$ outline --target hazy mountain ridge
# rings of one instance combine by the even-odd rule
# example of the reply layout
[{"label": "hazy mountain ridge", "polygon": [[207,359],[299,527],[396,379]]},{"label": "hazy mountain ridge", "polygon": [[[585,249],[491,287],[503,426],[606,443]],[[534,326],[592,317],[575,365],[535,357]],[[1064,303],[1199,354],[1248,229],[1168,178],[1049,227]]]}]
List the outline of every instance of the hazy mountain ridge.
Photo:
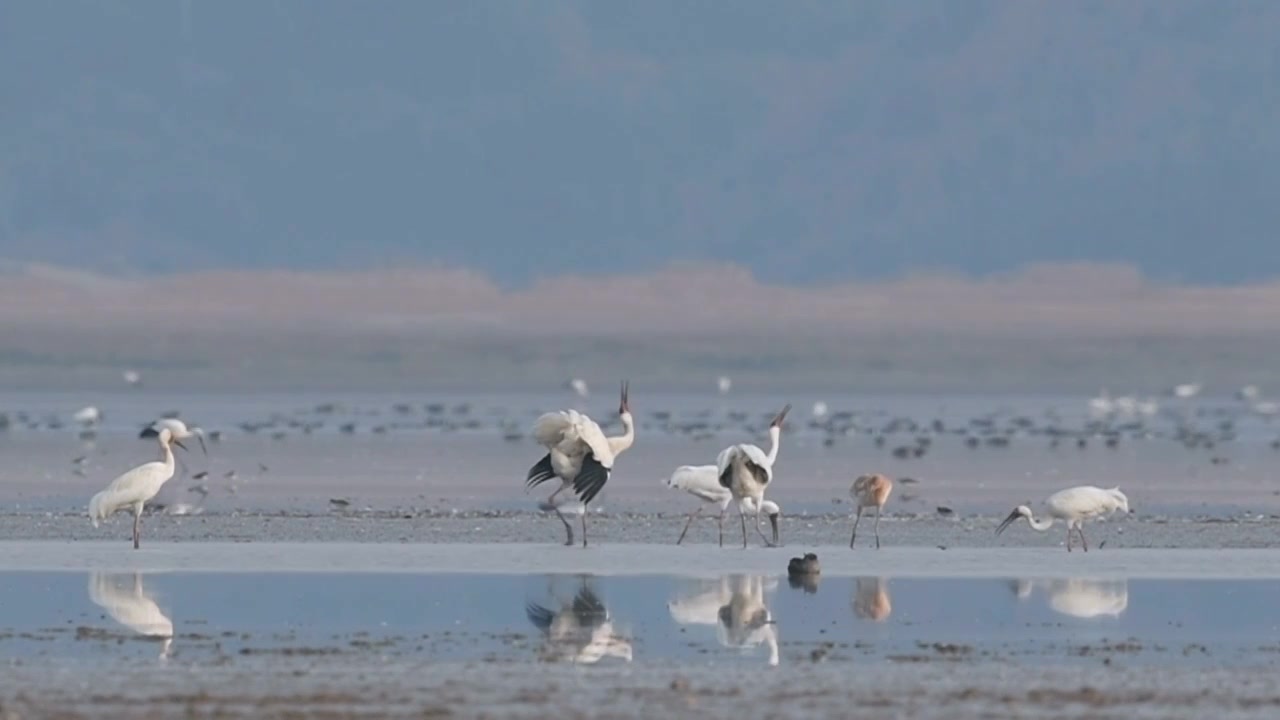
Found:
[{"label": "hazy mountain ridge", "polygon": [[583,1],[440,5],[389,1],[371,9],[341,1],[14,3],[0,7],[0,84],[13,109],[0,118],[0,255],[115,272],[229,268],[375,268],[432,262],[477,269],[506,286],[564,275],[656,271],[674,260],[733,260],[768,282],[802,283],[895,276],[915,267],[990,273],[1041,261],[1109,261],[1137,264],[1152,276],[1212,284],[1280,275],[1280,206],[1270,198],[1280,181],[1280,58],[1271,50],[1280,31],[1280,4],[1200,2],[789,4],[785,13],[764,0],[720,5],[662,2],[606,6]]},{"label": "hazy mountain ridge", "polygon": [[1255,336],[1280,332],[1280,280],[1228,287],[1188,286],[1151,281],[1132,267],[1088,264],[1034,266],[1015,273],[976,279],[944,274],[919,274],[893,280],[836,284],[799,288],[761,281],[749,268],[732,265],[682,265],[649,274],[566,276],[539,281],[527,289],[507,290],[475,271],[427,268],[374,271],[322,272],[237,270],[118,278],[48,266],[7,263],[0,287],[0,325],[97,333],[120,331],[165,332],[176,330],[242,334],[267,333],[450,335],[565,338],[664,336],[719,337],[821,335],[838,338],[874,335],[1035,338],[1052,337],[1124,338],[1173,337],[1210,340],[1226,336]]}]

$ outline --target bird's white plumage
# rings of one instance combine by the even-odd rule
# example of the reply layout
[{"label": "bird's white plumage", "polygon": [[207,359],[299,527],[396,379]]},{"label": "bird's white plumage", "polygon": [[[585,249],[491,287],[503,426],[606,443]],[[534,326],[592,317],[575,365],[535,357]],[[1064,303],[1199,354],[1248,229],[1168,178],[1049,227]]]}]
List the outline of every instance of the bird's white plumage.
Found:
[{"label": "bird's white plumage", "polygon": [[581,469],[582,459],[590,452],[603,467],[611,469],[614,461],[614,454],[609,441],[597,423],[584,413],[572,409],[545,413],[535,421],[532,434],[538,443],[548,448],[552,455],[552,463],[557,475],[563,478],[574,478]]},{"label": "bird's white plumage", "polygon": [[1032,528],[1038,531],[1046,531],[1058,520],[1066,521],[1067,529],[1067,550],[1071,549],[1072,531],[1077,532],[1087,552],[1087,545],[1082,528],[1084,521],[1108,515],[1117,511],[1130,512],[1127,496],[1116,487],[1102,488],[1090,485],[1085,485],[1068,488],[1054,493],[1044,501],[1045,517],[1037,519],[1029,506],[1023,505],[1017,506],[996,530],[997,536],[1018,518],[1024,518]]},{"label": "bird's white plumage", "polygon": [[[733,496],[729,489],[721,485],[719,480],[720,472],[717,465],[686,466],[678,468],[664,483],[669,487],[686,491],[705,502],[719,505],[722,509],[727,507]],[[779,506],[772,501],[764,500],[761,504],[761,511],[767,514],[776,514],[780,512]],[[754,498],[747,498],[745,502],[749,510],[754,511]]]},{"label": "bird's white plumage", "polygon": [[707,465],[695,466],[685,465],[677,468],[665,482],[668,487],[683,490],[706,502],[718,504],[726,507],[731,498],[731,491],[720,484],[717,465]]},{"label": "bird's white plumage", "polygon": [[1128,499],[1117,487],[1106,489],[1088,485],[1064,489],[1054,493],[1046,499],[1045,506],[1049,515],[1057,519],[1074,521],[1095,518],[1122,509],[1128,511]]},{"label": "bird's white plumage", "polygon": [[764,469],[769,480],[772,481],[772,464],[764,450],[753,444],[736,444],[728,447],[721,451],[717,457],[717,474],[722,474],[729,468],[735,457],[742,457],[747,461]]},{"label": "bird's white plumage", "polygon": [[174,458],[171,450],[165,441],[165,458],[161,460],[145,463],[117,477],[103,490],[92,497],[89,504],[89,515],[95,527],[103,520],[120,511],[130,509],[140,512],[143,504],[155,496],[164,484],[174,475]]}]

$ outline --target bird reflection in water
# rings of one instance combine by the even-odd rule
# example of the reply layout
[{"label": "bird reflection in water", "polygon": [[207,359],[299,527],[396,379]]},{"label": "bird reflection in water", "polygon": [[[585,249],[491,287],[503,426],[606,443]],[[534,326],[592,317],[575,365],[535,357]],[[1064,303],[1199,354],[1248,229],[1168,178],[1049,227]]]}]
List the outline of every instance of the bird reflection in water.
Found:
[{"label": "bird reflection in water", "polygon": [[127,573],[115,574],[94,572],[90,574],[88,589],[90,600],[107,612],[113,620],[141,635],[163,641],[159,658],[167,658],[173,638],[174,628],[171,620],[145,590],[141,573]]},{"label": "bird reflection in water", "polygon": [[615,631],[613,620],[599,595],[592,589],[590,579],[583,577],[579,588],[572,598],[566,598],[551,592],[559,607],[554,610],[534,602],[526,602],[526,616],[546,637],[539,658],[544,661],[565,661],[581,664],[595,664],[605,657],[619,657],[630,663],[633,656],[632,641]]},{"label": "bird reflection in water", "polygon": [[887,579],[875,577],[860,577],[856,579],[853,607],[855,614],[858,618],[880,622],[885,620],[893,613]]},{"label": "bird reflection in water", "polygon": [[776,578],[762,576],[728,575],[711,582],[701,581],[694,591],[668,602],[668,610],[673,620],[682,625],[699,624],[716,626],[718,641],[723,647],[749,650],[764,644],[768,649],[768,664],[774,666],[779,665],[779,646],[777,626],[765,603],[765,592],[776,589]]},{"label": "bird reflection in water", "polygon": [[1102,617],[1117,617],[1125,611],[1128,601],[1127,580],[1072,579],[1016,580],[1010,585],[1019,600],[1024,600],[1032,595],[1035,588],[1040,588],[1047,597],[1049,607],[1057,613],[1083,619]]}]

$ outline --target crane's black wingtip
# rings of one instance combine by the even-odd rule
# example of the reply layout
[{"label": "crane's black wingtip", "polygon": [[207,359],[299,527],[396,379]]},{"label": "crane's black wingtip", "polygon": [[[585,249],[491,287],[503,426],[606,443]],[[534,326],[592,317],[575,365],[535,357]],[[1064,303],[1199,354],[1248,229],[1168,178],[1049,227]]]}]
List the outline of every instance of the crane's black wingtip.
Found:
[{"label": "crane's black wingtip", "polygon": [[600,463],[591,452],[583,457],[581,469],[573,483],[574,492],[581,502],[585,505],[591,502],[598,494],[608,480],[610,470]]},{"label": "crane's black wingtip", "polygon": [[526,487],[531,488],[556,476],[551,461],[551,456],[549,453],[537,463],[529,470],[526,480]]}]

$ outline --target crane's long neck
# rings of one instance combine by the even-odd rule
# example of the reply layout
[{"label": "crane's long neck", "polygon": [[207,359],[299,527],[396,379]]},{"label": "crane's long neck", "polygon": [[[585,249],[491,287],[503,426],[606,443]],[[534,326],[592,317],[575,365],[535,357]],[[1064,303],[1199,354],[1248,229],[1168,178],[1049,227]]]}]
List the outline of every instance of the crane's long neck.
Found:
[{"label": "crane's long neck", "polygon": [[780,443],[780,427],[775,426],[771,426],[769,430],[771,445],[766,458],[771,466],[776,460],[779,451]]},{"label": "crane's long neck", "polygon": [[162,460],[166,469],[167,476],[172,476],[175,468],[175,457],[171,445],[168,443],[162,443]]},{"label": "crane's long neck", "polygon": [[610,446],[615,455],[630,448],[634,442],[635,437],[633,417],[629,411],[620,415],[624,428],[623,435],[607,438]]},{"label": "crane's long neck", "polygon": [[1028,524],[1034,529],[1038,531],[1047,531],[1054,525],[1054,519],[1050,517],[1036,519],[1032,514],[1027,517]]}]

